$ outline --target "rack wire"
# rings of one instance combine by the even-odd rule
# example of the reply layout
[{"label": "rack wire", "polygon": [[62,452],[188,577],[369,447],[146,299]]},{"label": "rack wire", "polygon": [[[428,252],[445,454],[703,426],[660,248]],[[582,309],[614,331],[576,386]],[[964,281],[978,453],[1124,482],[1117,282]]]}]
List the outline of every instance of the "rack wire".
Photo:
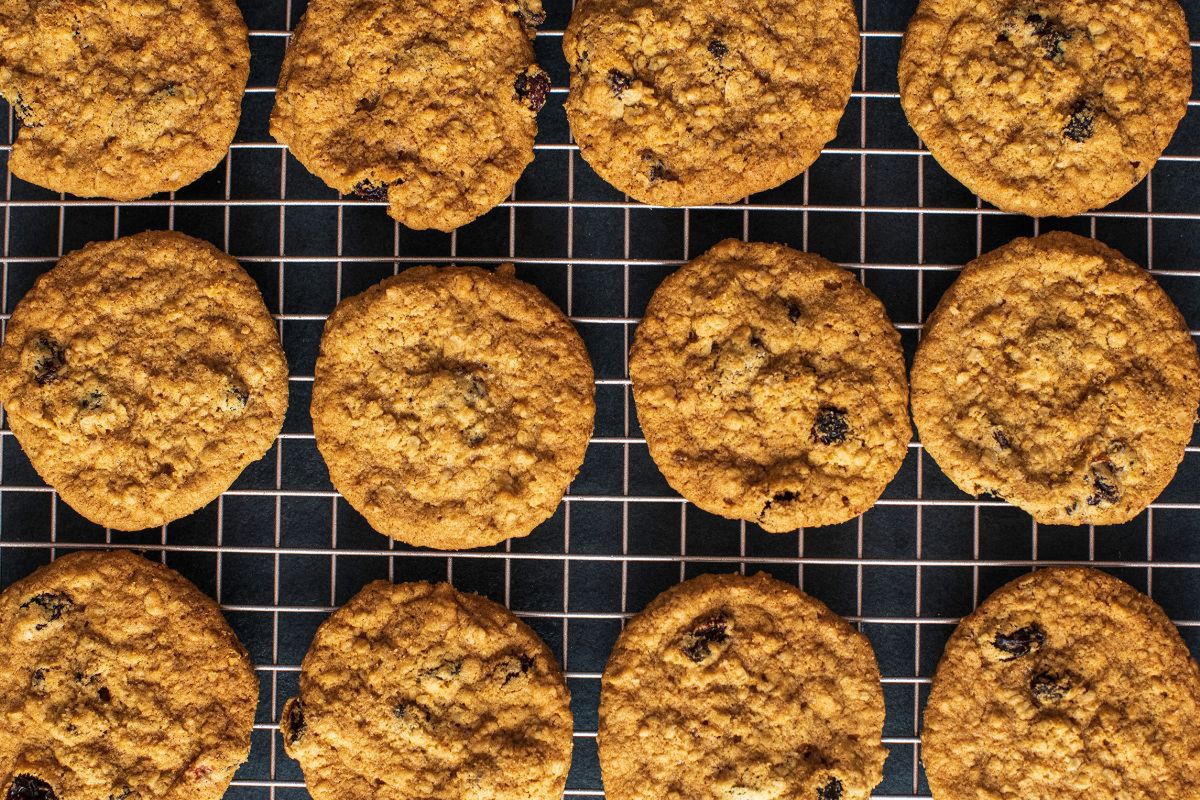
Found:
[{"label": "rack wire", "polygon": [[[925,798],[929,792],[920,765],[920,718],[937,657],[958,619],[1001,583],[1039,564],[1089,562],[1128,580],[1163,604],[1196,654],[1200,649],[1200,437],[1194,439],[1174,481],[1151,508],[1127,525],[1098,528],[1043,527],[1003,502],[973,499],[956,490],[914,440],[898,477],[875,508],[847,524],[777,536],[704,513],[672,493],[652,464],[636,421],[625,364],[631,336],[651,291],[664,276],[724,237],[777,241],[821,253],[851,269],[885,302],[910,358],[927,315],[964,262],[1013,238],[1059,227],[1102,239],[1152,270],[1200,338],[1200,116],[1196,95],[1170,149],[1146,181],[1108,209],[1066,220],[1030,220],[986,207],[942,171],[903,121],[895,78],[901,33],[914,7],[912,0],[858,0],[862,50],[856,87],[835,141],[802,178],[730,206],[661,209],[641,206],[605,185],[578,155],[562,111],[568,72],[560,49],[571,1],[552,0],[534,47],[555,84],[541,120],[535,159],[505,204],[455,233],[412,232],[388,220],[381,204],[340,197],[311,176],[266,133],[275,80],[290,31],[304,10],[299,0],[241,0],[251,32],[251,79],[238,136],[223,164],[184,190],[132,203],[86,200],[51,193],[13,178],[6,166],[17,123],[6,106],[7,132],[0,154],[4,175],[1,322],[36,277],[83,242],[168,227],[206,238],[236,256],[258,282],[277,321],[291,369],[289,412],[279,441],[218,500],[186,519],[140,533],[114,533],[84,521],[38,478],[7,428],[0,431],[0,588],[65,551],[130,546],[160,558],[216,598],[255,661],[262,688],[250,760],[237,773],[229,798],[307,798],[299,767],[285,755],[275,726],[283,700],[295,692],[300,661],[319,622],[370,580],[447,580],[507,604],[547,640],[563,665],[572,691],[577,732],[567,796],[603,797],[595,740],[600,673],[623,621],[672,584],[705,571],[768,571],[805,589],[857,624],[875,646],[884,678],[889,757],[876,798]],[[584,466],[557,513],[529,537],[482,550],[451,553],[416,550],[377,535],[333,490],[315,447],[308,414],[313,364],[324,319],[338,301],[414,263],[494,265],[508,260],[566,310],[584,337],[596,367],[597,426]],[[1183,0],[1194,30],[1200,30],[1200,0]]]}]

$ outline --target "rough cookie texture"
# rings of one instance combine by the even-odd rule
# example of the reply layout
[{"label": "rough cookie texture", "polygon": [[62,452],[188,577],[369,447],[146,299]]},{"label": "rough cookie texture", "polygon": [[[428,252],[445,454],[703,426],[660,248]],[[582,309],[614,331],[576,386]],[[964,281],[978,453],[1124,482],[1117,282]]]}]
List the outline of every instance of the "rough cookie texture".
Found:
[{"label": "rough cookie texture", "polygon": [[978,800],[982,798],[1030,798],[1064,800],[1193,798],[1200,794],[1200,672],[1177,631],[1156,603],[1118,579],[1089,568],[1052,568],[1017,578],[990,596],[952,635],[937,669],[924,717],[923,758],[932,795],[942,800]]},{"label": "rough cookie texture", "polygon": [[265,454],[281,427],[288,399],[287,367],[275,328],[255,283],[232,258],[207,243],[176,232],[148,232],[109,242],[94,243],[68,254],[39,279],[14,310],[0,354],[0,399],[4,402],[10,426],[35,469],[73,509],[99,525],[125,530],[157,526],[190,513],[219,496],[249,464]]},{"label": "rough cookie texture", "polygon": [[580,337],[558,308],[535,288],[516,279],[511,263],[494,273],[471,267],[416,267],[342,302],[327,322],[316,366],[312,403],[313,430],[335,486],[376,530],[411,544],[448,549],[486,546],[527,533],[551,516],[581,464],[592,429],[595,408],[592,366]]},{"label": "rough cookie texture", "polygon": [[0,794],[11,800],[218,800],[248,754],[259,686],[248,656],[214,603],[177,572],[127,552],[90,552],[65,555],[0,593],[0,639],[5,657],[0,676]]},{"label": "rough cookie texture", "polygon": [[754,577],[704,575],[666,591],[629,622],[619,638],[602,677],[598,745],[606,795],[613,800],[796,798],[803,800],[865,800],[881,779],[886,752],[881,742],[885,706],[876,659],[867,639],[815,598],[762,573]]},{"label": "rough cookie texture", "polygon": [[533,155],[537,111],[545,104],[550,88],[549,76],[536,65],[530,38],[544,17],[539,0],[312,0],[290,43],[283,64],[270,129],[275,139],[287,145],[304,166],[337,191],[389,202],[389,215],[411,228],[450,231],[478,217],[505,199]]},{"label": "rough cookie texture", "polygon": [[551,651],[534,632],[502,606],[476,595],[459,593],[448,584],[409,583],[396,585],[376,580],[321,625],[302,664],[299,697],[288,700],[280,717],[285,751],[300,762],[308,789],[316,800],[407,800],[411,798],[473,798],[477,800],[560,800],[573,751],[573,722],[565,680]]},{"label": "rough cookie texture", "polygon": [[898,335],[879,300],[846,271],[820,257],[783,246],[726,240],[668,277],[656,291],[637,330],[629,363],[638,416],[652,456],[670,485],[702,509],[731,518],[754,521],[772,533],[845,521],[869,509],[901,466],[911,437],[904,362]]},{"label": "rough cookie texture", "polygon": [[850,95],[858,60],[859,32],[851,0],[751,0],[739,4],[710,0],[578,0],[562,44],[570,70],[570,93],[566,106],[570,127],[585,160],[610,184],[641,202],[671,206],[733,202],[747,195],[776,186],[804,172],[834,135]]},{"label": "rough cookie texture", "polygon": [[1113,524],[1127,521],[1143,510],[1172,479],[1191,436],[1200,399],[1200,360],[1181,315],[1148,272],[1099,242],[1055,231],[1033,239],[1018,239],[969,263],[930,316],[912,368],[912,411],[925,449],[964,492],[1000,496],[1048,524]]},{"label": "rough cookie texture", "polygon": [[249,68],[247,28],[234,0],[0,0],[0,93],[12,105],[22,124],[8,164],[15,176],[58,192],[130,200],[183,187],[222,160],[237,129]]},{"label": "rough cookie texture", "polygon": [[1191,90],[1191,56],[1184,14],[1176,0],[922,0],[906,32],[899,64],[900,98],[908,120],[942,167],[980,197],[1006,211],[1039,216],[1068,216],[1109,204],[1141,181],[1167,146],[1186,109]]}]

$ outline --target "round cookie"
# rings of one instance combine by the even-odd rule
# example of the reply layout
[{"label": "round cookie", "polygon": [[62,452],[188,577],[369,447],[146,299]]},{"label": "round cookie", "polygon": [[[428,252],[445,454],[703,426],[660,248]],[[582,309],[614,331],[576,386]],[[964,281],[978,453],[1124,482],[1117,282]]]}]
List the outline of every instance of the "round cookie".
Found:
[{"label": "round cookie", "polygon": [[1176,0],[921,0],[905,34],[899,65],[900,100],[909,122],[941,166],[978,196],[1004,210],[1034,216],[1068,216],[1107,205],[1125,194],[1146,176],[1167,145],[1184,114],[1191,91],[1191,56],[1185,15]]},{"label": "round cookie", "polygon": [[533,631],[502,606],[476,595],[460,593],[448,584],[409,583],[396,585],[376,580],[321,625],[302,664],[298,696],[286,701],[280,723],[286,752],[301,763],[307,788],[315,800],[401,800],[405,798],[491,798],[495,800],[558,800],[562,796],[573,748],[573,720],[565,680],[551,651]]},{"label": "round cookie", "polygon": [[991,595],[951,636],[937,669],[924,716],[923,759],[932,795],[940,800],[970,800],[1005,797],[1104,800],[1196,797],[1200,790],[1200,672],[1176,629],[1156,603],[1124,582],[1091,568],[1049,568],[1017,578]]},{"label": "round cookie", "polygon": [[770,532],[838,523],[863,513],[874,503],[902,464],[911,435],[907,406],[907,383],[899,336],[878,299],[847,272],[819,256],[776,245],[725,240],[666,279],[655,292],[635,336],[629,366],[638,416],[652,457],[670,485],[701,509],[730,518],[754,521]]},{"label": "round cookie", "polygon": [[702,575],[661,594],[628,623],[618,640],[601,679],[598,744],[605,791],[610,800],[801,798],[808,800],[866,800],[881,779],[886,752],[881,742],[885,706],[877,663],[868,640],[819,601],[792,586],[763,575]]},{"label": "round cookie", "polygon": [[859,29],[851,0],[753,0],[735,5],[717,0],[578,0],[562,43],[571,75],[566,108],[570,128],[584,159],[604,180],[640,202],[669,206],[727,203],[781,184],[805,171],[835,134],[850,95],[858,61]]},{"label": "round cookie", "polygon": [[223,159],[238,127],[242,97],[249,74],[248,31],[234,0],[149,0],[111,3],[100,0],[0,0],[0,93],[11,104],[22,124],[7,165],[15,176],[48,189],[80,196],[132,200],[184,187]]},{"label": "round cookie", "polygon": [[0,672],[0,794],[11,800],[219,800],[248,753],[259,688],[250,660],[215,604],[177,572],[125,551],[67,554],[0,593],[0,638],[5,656]]},{"label": "round cookie", "polygon": [[419,267],[407,270],[341,303],[326,324],[316,365],[311,408],[314,432],[334,485],[377,531],[410,544],[445,549],[481,547],[528,534],[553,513],[581,465],[595,414],[593,371],[581,338],[558,308],[532,286],[516,279],[511,263],[493,273],[473,267]]},{"label": "round cookie", "polygon": [[40,278],[14,309],[0,353],[0,393],[10,426],[35,469],[73,509],[95,523],[122,531],[162,525],[205,505],[230,486],[245,467],[266,453],[281,428],[288,398],[287,367],[274,324],[253,281],[235,260],[209,244],[176,232],[150,232],[94,244],[68,254]]},{"label": "round cookie", "polygon": [[531,41],[536,26],[546,19],[539,0],[311,0],[285,54],[270,126],[272,137],[286,145],[306,168],[338,192],[387,202],[390,216],[411,228],[450,231],[477,218],[507,198],[525,167],[532,161],[537,116],[552,88],[548,75],[535,62]]},{"label": "round cookie", "polygon": [[1168,485],[1185,453],[1200,403],[1200,360],[1180,312],[1148,272],[1098,241],[1056,231],[1033,239],[1018,239],[969,263],[930,316],[912,366],[912,411],[924,447],[955,484],[971,495],[989,493],[1005,499],[1047,524],[1117,524],[1135,517]]}]

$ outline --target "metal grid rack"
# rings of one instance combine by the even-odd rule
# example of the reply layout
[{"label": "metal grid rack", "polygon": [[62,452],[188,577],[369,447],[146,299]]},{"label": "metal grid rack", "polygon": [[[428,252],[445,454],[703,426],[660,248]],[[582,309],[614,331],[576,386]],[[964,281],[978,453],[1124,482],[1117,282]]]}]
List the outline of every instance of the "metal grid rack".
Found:
[{"label": "metal grid rack", "polygon": [[[7,428],[0,432],[0,588],[72,548],[125,546],[144,550],[182,572],[218,601],[255,660],[262,687],[251,756],[234,781],[229,798],[307,798],[300,770],[284,753],[274,724],[284,699],[296,691],[298,667],[317,625],[370,579],[443,579],[506,603],[547,639],[566,669],[576,716],[576,751],[567,795],[603,796],[594,740],[600,673],[623,620],[668,586],[702,571],[766,571],[797,584],[858,624],[873,643],[885,678],[887,766],[877,798],[928,796],[919,761],[919,721],[932,670],[956,621],[1000,583],[1041,563],[1093,562],[1151,593],[1177,623],[1195,653],[1200,651],[1200,438],[1194,440],[1174,481],[1152,508],[1127,525],[1096,529],[1041,526],[1002,502],[976,501],[958,492],[915,441],[899,474],[875,509],[847,524],[778,536],[701,512],[672,493],[652,464],[637,425],[625,368],[628,342],[648,297],[663,276],[724,237],[779,241],[814,250],[850,268],[884,301],[910,356],[925,318],[964,262],[1017,236],[1060,227],[1100,238],[1152,269],[1200,337],[1200,101],[1195,100],[1172,145],[1149,179],[1109,209],[1067,220],[1034,221],[985,207],[939,168],[904,122],[895,79],[901,36],[916,0],[859,0],[862,46],[860,73],[838,137],[803,177],[735,205],[672,210],[643,207],[606,186],[583,162],[569,136],[562,107],[567,79],[560,38],[570,14],[570,0],[552,0],[535,48],[555,87],[541,118],[536,158],[506,204],[452,234],[410,231],[388,220],[380,205],[339,197],[306,172],[266,131],[274,85],[289,32],[303,12],[303,0],[241,0],[251,32],[251,77],[241,126],[228,159],[196,183],[175,193],[124,205],[60,196],[19,181],[6,171],[15,118],[2,106],[3,232],[2,319],[56,257],[87,242],[154,228],[175,228],[209,240],[236,256],[259,283],[278,324],[291,367],[291,403],[283,432],[269,454],[212,505],[167,527],[131,534],[107,531],[82,520],[40,481]],[[481,551],[450,553],[414,550],[375,533],[333,490],[313,441],[308,413],[314,357],[325,317],[338,301],[413,263],[494,265],[507,259],[567,311],[588,344],[597,371],[597,428],[583,468],[558,512],[529,537]],[[1200,31],[1200,0],[1184,0],[1193,31]]]}]

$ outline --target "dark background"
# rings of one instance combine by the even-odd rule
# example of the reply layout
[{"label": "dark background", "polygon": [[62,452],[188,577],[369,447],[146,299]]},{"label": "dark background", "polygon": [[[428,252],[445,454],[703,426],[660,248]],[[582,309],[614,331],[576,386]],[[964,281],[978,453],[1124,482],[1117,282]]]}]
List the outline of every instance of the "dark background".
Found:
[{"label": "dark background", "polygon": [[[176,195],[123,204],[65,198],[10,177],[7,146],[0,148],[3,189],[3,320],[30,285],[60,254],[93,240],[169,226],[223,246],[256,278],[278,323],[291,368],[291,406],[278,444],[220,499],[187,518],[141,534],[112,533],[84,521],[43,484],[6,428],[0,437],[0,587],[73,548],[112,545],[137,547],[183,573],[219,602],[257,664],[262,688],[251,759],[239,772],[229,798],[307,798],[298,766],[284,754],[274,723],[283,700],[296,691],[298,666],[319,623],[370,579],[445,579],[508,604],[546,638],[567,669],[578,729],[568,795],[602,795],[594,737],[600,673],[623,618],[684,577],[707,571],[764,570],[801,586],[859,624],[875,646],[885,680],[889,757],[878,797],[928,794],[919,766],[918,718],[938,656],[956,620],[999,584],[1039,563],[1092,561],[1152,594],[1178,624],[1193,651],[1200,654],[1200,439],[1195,439],[1175,479],[1152,508],[1127,525],[1094,529],[1038,526],[1025,514],[1000,502],[976,502],[957,491],[914,441],[904,466],[876,508],[847,524],[782,536],[716,517],[683,503],[664,483],[641,440],[626,378],[627,342],[651,292],[666,274],[726,236],[777,241],[821,253],[853,269],[885,303],[911,355],[923,321],[964,262],[1015,237],[1060,228],[1098,237],[1154,271],[1197,335],[1200,324],[1200,117],[1194,100],[1173,142],[1149,179],[1107,210],[1066,220],[1035,221],[982,206],[931,159],[906,124],[897,99],[896,61],[913,0],[859,0],[864,33],[860,73],[838,137],[805,176],[734,206],[687,210],[654,209],[632,203],[598,179],[570,142],[563,109],[567,73],[560,46],[569,0],[553,0],[535,47],[556,88],[541,116],[538,152],[508,202],[454,234],[410,231],[387,218],[382,205],[337,197],[270,139],[266,126],[287,34],[303,12],[302,0],[241,0],[251,35],[251,77],[240,129],[227,161]],[[508,259],[571,315],[587,343],[597,372],[597,430],[582,471],[556,514],[529,537],[487,550],[456,554],[415,550],[376,534],[334,493],[312,439],[308,412],[313,364],[324,319],[338,301],[411,264],[456,262],[492,266]],[[12,142],[16,121],[0,103],[0,141]],[[1193,32],[1200,30],[1200,0],[1184,0]]]}]

